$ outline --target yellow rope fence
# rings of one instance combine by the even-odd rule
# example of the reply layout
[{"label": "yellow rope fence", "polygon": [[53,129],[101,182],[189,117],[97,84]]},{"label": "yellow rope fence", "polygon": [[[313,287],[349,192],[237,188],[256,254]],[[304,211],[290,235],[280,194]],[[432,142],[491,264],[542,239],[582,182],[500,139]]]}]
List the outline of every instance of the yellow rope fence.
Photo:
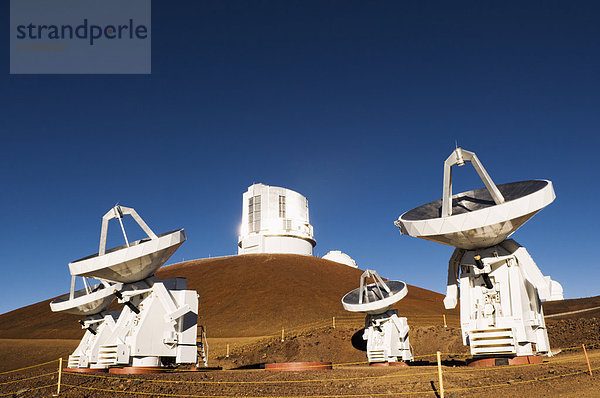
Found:
[{"label": "yellow rope fence", "polygon": [[[246,384],[271,384],[302,383],[343,382],[355,380],[398,378],[421,376],[429,376],[437,373],[433,372],[415,372],[397,373],[385,375],[336,378],[325,378],[298,380],[268,380],[250,381],[168,380],[96,375],[83,373],[64,373],[65,376],[111,379],[123,379],[145,383],[180,384],[184,385],[199,384],[241,385]],[[521,384],[540,382],[587,373],[587,369],[556,375],[543,377],[527,380],[511,380],[510,385],[505,382],[480,386],[446,388],[445,391],[450,392],[466,391],[493,388],[506,387]],[[140,391],[116,390],[62,383],[62,386],[76,389],[138,395],[157,395],[169,397],[223,398],[228,395],[208,395],[152,393]],[[566,361],[573,361],[573,358],[554,359],[545,363],[516,365],[493,368],[470,368],[451,370],[447,370],[443,373],[450,374],[484,371],[497,371],[559,363]],[[51,376],[59,372],[55,371],[48,373],[0,383],[0,385],[6,385]],[[1,374],[13,373],[58,362],[54,360],[5,372]],[[322,398],[331,397],[345,397],[364,396],[364,394],[337,394],[333,395],[302,395],[308,397]],[[59,386],[58,383],[55,383],[18,391],[21,393]],[[392,395],[430,394],[432,390],[413,392],[397,392]],[[390,392],[384,393],[368,393],[368,395],[376,396],[391,395]],[[562,349],[563,351],[581,349],[580,345]],[[594,358],[600,357],[600,351],[588,355]],[[587,348],[598,347],[600,343],[589,344]],[[14,395],[14,392],[0,394],[0,397]],[[251,398],[273,398],[277,396],[270,395],[262,397],[248,397]],[[444,353],[444,355],[464,355],[461,353]],[[589,369],[597,371],[600,367]],[[285,395],[280,398],[287,398]],[[336,364],[340,366],[345,364]]]}]

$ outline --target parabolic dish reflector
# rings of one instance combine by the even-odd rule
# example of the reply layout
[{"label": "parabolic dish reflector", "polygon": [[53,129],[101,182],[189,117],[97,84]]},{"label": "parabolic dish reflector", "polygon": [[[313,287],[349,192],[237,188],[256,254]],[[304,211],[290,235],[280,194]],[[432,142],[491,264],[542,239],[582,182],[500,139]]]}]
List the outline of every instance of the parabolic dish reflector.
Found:
[{"label": "parabolic dish reflector", "polygon": [[89,289],[89,294],[87,289],[81,289],[74,292],[74,298],[70,300],[70,294],[66,294],[54,300],[50,304],[52,312],[61,312],[84,316],[93,315],[99,313],[107,308],[116,297],[113,295],[114,289],[122,289],[122,284],[116,284],[107,289],[101,284],[96,284]]},{"label": "parabolic dish reflector", "polygon": [[390,294],[383,290],[377,287],[377,283],[372,283],[364,286],[367,297],[363,297],[363,302],[360,303],[361,288],[354,289],[348,293],[342,298],[342,303],[345,310],[352,312],[360,312],[372,314],[377,314],[385,312],[394,304],[406,296],[408,291],[405,283],[401,281],[385,281],[385,283],[390,290]]},{"label": "parabolic dish reflector", "polygon": [[144,279],[153,275],[187,239],[184,229],[157,235],[157,239],[147,238],[108,250],[102,255],[95,254],[79,260],[69,263],[70,273],[74,275],[124,283],[133,283]]},{"label": "parabolic dish reflector", "polygon": [[452,216],[442,217],[442,200],[433,201],[406,212],[400,216],[398,220],[402,233],[464,249],[469,250],[493,246],[503,241],[540,210],[549,204],[556,198],[551,181],[545,180],[530,180],[497,185],[498,189],[504,197],[505,203],[496,204],[487,188],[483,188],[462,193],[452,196]]}]

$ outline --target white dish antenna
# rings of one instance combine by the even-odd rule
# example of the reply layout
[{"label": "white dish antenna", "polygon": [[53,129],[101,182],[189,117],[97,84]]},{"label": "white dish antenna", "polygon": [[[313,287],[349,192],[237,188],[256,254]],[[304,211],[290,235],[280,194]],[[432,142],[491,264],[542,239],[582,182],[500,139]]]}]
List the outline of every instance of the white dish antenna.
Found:
[{"label": "white dish antenna", "polygon": [[[391,306],[406,296],[407,292],[407,287],[405,283],[400,281],[383,281],[376,271],[367,269],[361,276],[360,287],[349,292],[342,299],[343,308],[351,312],[361,312],[371,314],[382,314],[389,310]],[[369,277],[373,279],[374,283],[366,284],[366,281]]]},{"label": "white dish antenna", "polygon": [[[122,283],[130,283],[142,280],[154,274],[187,239],[184,229],[177,230],[158,235],[153,232],[141,218],[134,209],[121,206],[116,206],[103,216],[99,253],[71,262],[69,266],[71,274],[75,276],[81,276]],[[125,245],[106,250],[106,240],[108,229],[108,221],[116,217],[120,223],[126,243]],[[122,222],[122,216],[129,214],[147,234],[148,238],[129,243]]]},{"label": "white dish antenna", "polygon": [[[103,216],[99,253],[68,264],[72,275],[70,292],[50,302],[52,312],[61,312],[85,316],[85,320],[80,320],[80,324],[86,331],[79,345],[69,357],[68,367],[82,369],[105,369],[112,366],[152,367],[157,369],[168,364],[198,363],[197,324],[198,296],[196,291],[186,290],[186,278],[171,278],[163,281],[152,276],[168,259],[187,238],[183,229],[157,235],[151,230],[134,209],[116,205]],[[118,219],[125,241],[125,245],[107,250],[106,243],[109,221],[114,218]],[[149,237],[129,243],[121,218],[130,214]],[[104,312],[116,297],[123,306],[120,311]],[[83,278],[84,289],[75,291],[75,281],[78,276]],[[88,278],[96,278],[100,283],[90,286]]]},{"label": "white dish antenna", "polygon": [[[141,218],[134,209],[116,205],[103,216],[99,253],[73,262],[69,264],[72,280],[70,293],[56,299],[50,303],[52,312],[62,312],[84,316],[97,314],[105,310],[115,298],[115,292],[123,289],[124,284],[137,282],[152,276],[157,269],[161,267],[186,239],[185,231],[182,229],[158,235],[153,232]],[[106,250],[106,239],[108,231],[108,223],[113,217],[119,220],[126,243],[125,245]],[[122,216],[130,214],[141,228],[148,234],[148,238],[129,243],[122,222]],[[82,276],[85,288],[75,291],[75,280],[77,276]],[[87,277],[97,279],[102,282],[90,287]]]},{"label": "white dish antenna", "polygon": [[[396,222],[402,233],[468,250],[493,246],[503,241],[540,210],[549,204],[556,198],[551,181],[545,180],[532,180],[509,183],[496,186],[474,153],[458,147],[446,160],[444,166],[444,182],[442,199],[423,205],[402,214]],[[471,162],[485,185],[483,188],[452,195],[452,165],[463,166],[467,160]]]},{"label": "white dish antenna", "polygon": [[104,311],[112,302],[115,299],[114,290],[119,290],[123,287],[121,283],[111,285],[107,283],[101,283],[91,286],[87,286],[83,289],[74,291],[72,296],[68,294],[61,296],[50,303],[51,310],[54,312],[61,312],[83,316],[94,315]]}]

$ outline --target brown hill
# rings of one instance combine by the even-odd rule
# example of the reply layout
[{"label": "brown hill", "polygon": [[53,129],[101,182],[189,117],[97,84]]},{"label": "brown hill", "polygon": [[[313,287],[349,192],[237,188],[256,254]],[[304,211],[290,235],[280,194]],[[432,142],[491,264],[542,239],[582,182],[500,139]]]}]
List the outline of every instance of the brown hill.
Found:
[{"label": "brown hill", "polygon": [[[199,294],[199,323],[205,326],[209,337],[235,337],[269,335],[278,333],[282,327],[289,329],[336,316],[348,316],[340,301],[344,294],[357,287],[362,271],[340,264],[319,258],[287,254],[256,254],[251,255],[223,257],[189,261],[161,268],[156,275],[160,278],[187,277],[189,289],[197,290]],[[49,303],[50,299],[0,315],[0,338],[80,338],[83,334],[77,321],[80,317],[50,312]],[[419,318],[430,316],[440,317],[445,312],[450,320],[456,320],[457,311],[445,311],[442,302],[443,296],[434,292],[409,285],[408,294],[397,306],[402,314]]]},{"label": "brown hill", "polygon": [[[600,296],[593,297],[581,298],[546,302],[542,303],[545,316],[552,315],[549,319],[564,319],[587,318],[600,318]],[[580,312],[578,311],[592,309],[592,310]],[[563,314],[565,315],[555,316],[559,314]]]},{"label": "brown hill", "polygon": [[[291,328],[341,315],[350,315],[341,305],[341,299],[344,294],[358,286],[362,271],[344,265],[319,258],[285,254],[258,254],[191,261],[162,268],[158,274],[161,278],[184,276],[188,278],[188,286],[197,290],[200,296],[199,322],[206,326],[209,336],[255,336],[277,333],[282,327]],[[403,315],[433,315],[441,317],[443,310],[441,294],[409,285],[407,297],[398,303],[398,307]]]}]

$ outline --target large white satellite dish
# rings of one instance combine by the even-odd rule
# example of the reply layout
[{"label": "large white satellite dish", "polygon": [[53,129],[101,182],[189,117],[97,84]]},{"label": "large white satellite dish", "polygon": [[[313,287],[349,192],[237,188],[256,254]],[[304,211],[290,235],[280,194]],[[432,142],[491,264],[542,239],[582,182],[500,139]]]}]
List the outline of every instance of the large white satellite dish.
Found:
[{"label": "large white satellite dish", "polygon": [[[444,304],[447,309],[455,308],[460,300],[463,343],[470,346],[474,357],[497,356],[530,356],[539,360],[534,354],[550,354],[550,349],[540,299],[562,299],[562,287],[558,283],[543,275],[524,247],[507,238],[539,211],[556,199],[552,184],[549,180],[531,180],[495,185],[475,154],[457,147],[445,161],[442,199],[425,204],[402,214],[395,223],[404,234],[456,247],[449,263],[447,290]],[[486,187],[452,195],[452,165],[461,166],[470,161]]]},{"label": "large white satellite dish", "polygon": [[[186,278],[175,278],[160,280],[153,275],[181,245],[186,239],[185,231],[181,229],[156,236],[134,209],[116,205],[103,216],[99,253],[70,263],[69,268],[72,276],[70,292],[52,301],[50,305],[52,311],[86,316],[80,322],[86,332],[78,347],[69,357],[68,368],[86,371],[93,369],[106,370],[114,366],[131,365],[135,368],[128,370],[133,372],[150,367],[157,369],[172,363],[197,363],[197,322],[198,296],[196,291],[186,290]],[[113,218],[118,218],[126,244],[106,251],[108,223]],[[129,243],[122,221],[123,215],[130,215],[147,234],[148,238]],[[119,311],[105,311],[116,297],[125,306]],[[76,276],[83,277],[84,289],[75,291]],[[100,283],[90,286],[88,278],[98,279]]]},{"label": "large white satellite dish", "polygon": [[109,250],[103,255],[95,254],[68,264],[72,275],[88,277],[124,283],[130,283],[142,280],[154,274],[186,240],[185,230],[181,229],[158,235],[153,238],[149,238],[136,241]]},{"label": "large white satellite dish", "polygon": [[400,216],[399,221],[402,233],[464,249],[473,249],[493,246],[505,240],[529,219],[555,199],[555,195],[551,181],[546,180],[529,180],[498,185],[497,189],[502,195],[504,200],[500,203],[496,204],[487,188],[482,188],[465,192],[452,196],[452,213],[446,217],[442,216],[443,200],[436,200],[406,212]]},{"label": "large white satellite dish", "polygon": [[[120,206],[116,206],[103,216],[99,253],[74,261],[69,264],[71,275],[88,277],[117,282],[130,283],[142,280],[154,274],[187,239],[185,231],[181,229],[158,235],[156,235],[133,209]],[[113,218],[117,218],[121,222],[122,216],[130,214],[138,224],[147,234],[148,238],[129,243],[123,228],[126,244],[121,246],[106,250],[106,240],[108,228],[108,221]]]}]

